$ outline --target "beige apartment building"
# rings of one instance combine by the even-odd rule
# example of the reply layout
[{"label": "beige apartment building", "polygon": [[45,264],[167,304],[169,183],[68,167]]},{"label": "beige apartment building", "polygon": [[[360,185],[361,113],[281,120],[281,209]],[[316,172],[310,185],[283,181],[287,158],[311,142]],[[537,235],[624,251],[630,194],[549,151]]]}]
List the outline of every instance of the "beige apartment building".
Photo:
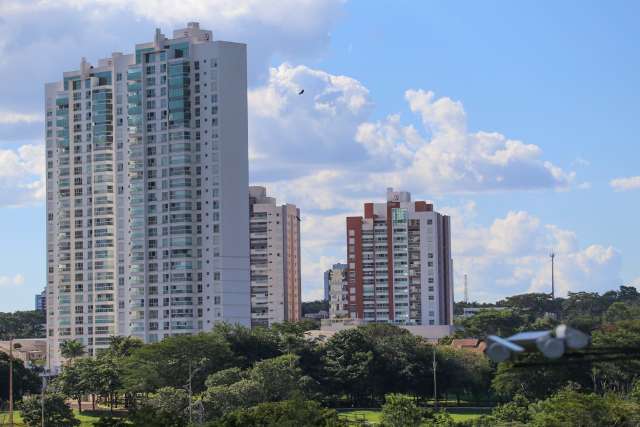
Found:
[{"label": "beige apartment building", "polygon": [[250,230],[251,315],[251,326],[270,326],[275,323],[301,320],[301,275],[300,252],[300,211],[295,205],[289,204],[277,205],[275,198],[267,196],[265,187],[251,186],[249,190]]}]

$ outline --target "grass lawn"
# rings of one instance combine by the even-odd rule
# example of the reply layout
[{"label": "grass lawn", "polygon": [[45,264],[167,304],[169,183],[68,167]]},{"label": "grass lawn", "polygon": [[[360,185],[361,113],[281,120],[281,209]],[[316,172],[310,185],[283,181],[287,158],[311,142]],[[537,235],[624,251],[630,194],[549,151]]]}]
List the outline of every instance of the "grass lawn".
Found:
[{"label": "grass lawn", "polygon": [[[381,410],[348,410],[346,411],[340,411],[340,417],[350,421],[367,421],[376,424],[381,422]],[[484,411],[460,409],[451,409],[447,411],[449,412],[455,422],[469,420],[480,417],[480,416],[489,412]]]},{"label": "grass lawn", "polygon": [[[101,415],[105,415],[108,414],[108,411],[85,411],[81,414],[76,410],[74,408],[74,413],[76,417],[81,421],[81,427],[91,427],[97,422]],[[19,411],[14,411],[14,423],[19,426],[25,425]],[[8,413],[4,412],[0,414],[0,426],[6,425],[8,422]]]},{"label": "grass lawn", "polygon": [[360,421],[364,420],[373,423],[379,423],[381,420],[381,411],[377,410],[350,410],[346,411],[342,411],[339,413],[340,417],[350,421]]}]

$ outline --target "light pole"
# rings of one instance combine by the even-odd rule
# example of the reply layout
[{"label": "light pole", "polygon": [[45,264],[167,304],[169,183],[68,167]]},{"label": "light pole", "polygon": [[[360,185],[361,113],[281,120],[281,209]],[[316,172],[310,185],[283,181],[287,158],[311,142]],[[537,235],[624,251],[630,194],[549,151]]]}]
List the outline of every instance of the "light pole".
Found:
[{"label": "light pole", "polygon": [[20,343],[13,344],[13,338],[10,338],[9,359],[9,426],[14,427],[13,416],[13,371],[13,348],[18,349],[22,347]]},{"label": "light pole", "polygon": [[10,339],[9,358],[9,426],[14,427],[13,416],[13,338]]},{"label": "light pole", "polygon": [[41,402],[41,427],[45,427],[45,394],[47,386],[47,378],[49,374],[49,370],[45,367],[42,374],[41,373],[42,379]]},{"label": "light pole", "polygon": [[433,396],[434,400],[434,409],[438,410],[437,409],[438,407],[437,394],[437,375],[436,377],[437,370],[436,351],[436,347],[434,344],[433,349],[433,374],[434,392]]}]

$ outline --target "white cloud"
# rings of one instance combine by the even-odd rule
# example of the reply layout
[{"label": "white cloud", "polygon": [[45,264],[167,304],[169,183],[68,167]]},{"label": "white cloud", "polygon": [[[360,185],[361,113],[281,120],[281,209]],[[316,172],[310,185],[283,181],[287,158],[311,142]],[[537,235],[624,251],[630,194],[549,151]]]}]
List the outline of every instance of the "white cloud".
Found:
[{"label": "white cloud", "polygon": [[0,207],[7,206],[17,207],[39,201],[44,198],[45,188],[44,176],[45,166],[44,146],[40,145],[23,145],[16,149],[0,149]]},{"label": "white cloud", "polygon": [[[400,115],[395,114],[378,123],[369,122],[374,107],[369,92],[358,80],[306,67],[284,64],[271,70],[266,84],[249,92],[251,157],[260,159],[251,165],[252,181],[265,186],[281,202],[295,203],[302,211],[302,241],[303,279],[305,298],[322,290],[322,272],[333,263],[345,260],[345,216],[361,214],[364,201],[379,200],[385,187],[392,186],[423,194],[425,187],[431,192],[468,192],[544,188],[572,188],[573,174],[544,159],[540,147],[510,139],[498,133],[468,132],[465,112],[461,103],[445,98],[436,99],[431,92],[409,91],[405,94],[410,108],[421,117],[422,129],[402,124]],[[577,251],[577,241],[573,232],[545,224],[527,212],[511,212],[488,227],[473,226],[475,203],[448,209],[459,213],[454,226],[456,272],[466,271],[482,279],[484,294],[474,293],[487,299],[510,294],[515,289],[523,293],[531,286],[550,249]],[[297,95],[303,87],[306,93]]]},{"label": "white cloud", "polygon": [[617,178],[610,181],[610,186],[616,191],[622,191],[635,190],[640,189],[640,176],[633,176],[631,177]]},{"label": "white cloud", "polygon": [[17,286],[23,285],[25,281],[25,277],[21,274],[17,274],[13,276],[0,276],[0,287]]},{"label": "white cloud", "polygon": [[452,244],[457,295],[462,295],[463,274],[468,273],[472,298],[495,300],[510,295],[527,292],[550,292],[551,286],[549,253],[553,250],[556,254],[555,264],[556,294],[565,295],[570,291],[606,291],[621,286],[621,255],[614,247],[596,244],[580,247],[576,233],[551,224],[543,224],[540,219],[525,211],[509,212],[504,218],[496,218],[490,226],[474,225],[475,205],[470,209],[442,209],[452,215]]},{"label": "white cloud", "polygon": [[[276,68],[271,68],[266,84],[249,92],[249,138],[251,150],[261,154],[265,160],[255,165],[258,170],[283,168],[290,172],[294,170],[299,174],[301,169],[308,173],[307,164],[321,165],[340,164],[362,158],[365,152],[352,141],[358,124],[367,118],[373,108],[368,90],[358,81],[349,77],[334,75],[304,66],[295,66],[285,63]],[[304,88],[304,94],[298,94]]]},{"label": "white cloud", "polygon": [[0,111],[0,125],[12,124],[27,123],[37,123],[43,121],[42,114],[22,113],[7,111]]},{"label": "white cloud", "polygon": [[364,147],[371,156],[394,167],[385,173],[375,175],[374,179],[382,185],[386,183],[409,189],[426,187],[435,192],[470,192],[548,188],[568,188],[574,179],[574,173],[565,170],[542,158],[542,149],[538,146],[511,139],[499,133],[481,131],[470,133],[467,129],[467,119],[462,103],[446,97],[436,98],[433,92],[421,90],[407,90],[405,96],[411,111],[419,115],[425,132],[424,136],[411,125],[402,126],[399,115],[395,114],[375,123],[363,123],[357,130],[356,141]]},{"label": "white cloud", "polygon": [[[336,21],[342,14],[344,0],[280,0],[274,1],[250,0],[6,0],[0,3],[0,14],[5,20],[5,32],[0,26],[0,51],[12,47],[19,52],[27,50],[32,43],[44,43],[57,50],[56,44],[64,43],[78,59],[94,52],[91,46],[104,45],[106,50],[99,57],[105,56],[119,45],[133,49],[132,39],[138,42],[152,39],[154,26],[166,27],[167,36],[171,36],[173,29],[182,28],[190,21],[199,21],[202,26],[212,30],[215,39],[249,43],[250,76],[255,77],[264,74],[271,58],[276,55],[290,60],[296,58],[312,58],[328,46],[330,39],[330,31]],[[43,38],[41,27],[51,28]],[[124,31],[117,30],[124,26]]]}]

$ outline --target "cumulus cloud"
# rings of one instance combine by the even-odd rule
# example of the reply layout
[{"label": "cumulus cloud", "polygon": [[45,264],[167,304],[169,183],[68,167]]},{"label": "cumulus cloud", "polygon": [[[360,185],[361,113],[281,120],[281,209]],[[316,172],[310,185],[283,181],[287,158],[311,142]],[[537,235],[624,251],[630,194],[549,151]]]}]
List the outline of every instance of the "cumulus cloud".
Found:
[{"label": "cumulus cloud", "polygon": [[25,205],[40,201],[44,198],[45,188],[44,174],[45,170],[44,146],[40,145],[34,145],[28,144],[23,145],[16,149],[0,149],[0,207],[5,207],[7,206],[16,207]]},{"label": "cumulus cloud", "polygon": [[[107,55],[118,46],[129,51],[133,48],[133,40],[139,42],[152,40],[154,26],[164,26],[170,36],[172,29],[184,27],[188,21],[199,21],[205,27],[212,30],[216,39],[249,43],[250,76],[254,82],[258,76],[265,74],[270,59],[275,55],[290,59],[312,58],[328,46],[332,26],[342,13],[344,0],[280,0],[269,2],[258,0],[186,0],[180,1],[158,0],[4,0],[0,5],[0,16],[6,19],[0,25],[0,51],[10,50],[22,57],[21,51],[31,51],[31,47],[46,45],[62,54],[61,58],[75,58],[73,64],[78,64],[80,56],[94,55],[96,46],[104,49],[99,57]],[[55,61],[56,67],[60,66],[61,61]],[[67,54],[63,49],[72,49]],[[43,61],[41,65],[46,68],[47,64]]]},{"label": "cumulus cloud", "polygon": [[640,189],[640,176],[633,176],[631,177],[617,178],[610,181],[610,186],[616,191],[622,191],[635,190]]},{"label": "cumulus cloud", "polygon": [[8,111],[0,111],[0,125],[12,124],[27,123],[35,123],[42,122],[43,118],[41,114],[27,113],[23,113]]},{"label": "cumulus cloud", "polygon": [[418,114],[425,132],[420,132],[410,125],[402,125],[400,116],[395,114],[375,123],[368,122],[360,125],[355,138],[367,151],[370,155],[394,167],[387,172],[373,177],[382,184],[386,182],[409,189],[427,187],[436,192],[473,192],[499,190],[514,190],[548,188],[566,188],[574,181],[574,173],[565,171],[542,157],[542,149],[538,146],[509,138],[497,132],[468,132],[466,115],[462,103],[446,97],[436,98],[434,92],[421,90],[407,90],[404,96],[412,112]]},{"label": "cumulus cloud", "polygon": [[0,287],[16,286],[23,285],[25,281],[25,277],[21,274],[17,274],[13,276],[0,276]]},{"label": "cumulus cloud", "polygon": [[[341,165],[361,159],[366,153],[352,141],[357,125],[369,116],[373,107],[368,90],[358,81],[350,77],[335,75],[301,65],[295,66],[286,63],[270,70],[266,84],[249,92],[249,139],[252,152],[260,154],[264,160],[253,165],[256,173],[267,169],[271,175],[275,169],[284,169],[289,177],[293,174],[299,175],[301,171],[308,172],[308,164],[317,166],[330,164]],[[301,95],[297,95],[302,88],[305,92]]]},{"label": "cumulus cloud", "polygon": [[538,218],[525,211],[509,212],[502,218],[496,218],[490,226],[475,225],[474,220],[476,206],[472,204],[463,209],[457,208],[446,208],[442,210],[452,215],[452,245],[457,294],[461,296],[464,273],[469,275],[471,297],[481,300],[494,300],[510,295],[527,292],[550,292],[551,286],[549,252],[556,252],[556,294],[561,295],[578,291],[606,291],[621,286],[621,253],[612,246],[597,244],[581,247],[576,233],[551,224],[545,224]]}]

